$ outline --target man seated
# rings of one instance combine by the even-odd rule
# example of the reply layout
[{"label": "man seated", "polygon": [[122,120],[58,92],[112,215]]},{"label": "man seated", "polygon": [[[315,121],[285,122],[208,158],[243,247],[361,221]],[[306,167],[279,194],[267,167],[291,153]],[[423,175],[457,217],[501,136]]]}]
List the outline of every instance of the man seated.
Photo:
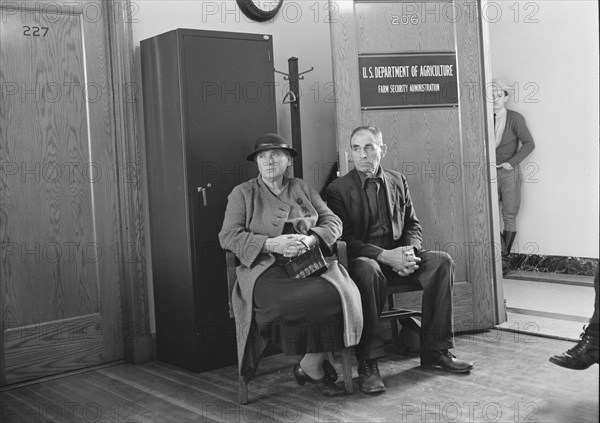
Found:
[{"label": "man seated", "polygon": [[446,252],[421,250],[422,230],[414,210],[405,177],[399,172],[383,169],[380,163],[387,150],[380,129],[369,126],[360,126],[351,133],[350,142],[355,169],[330,184],[326,191],[328,206],[343,222],[342,238],[348,245],[349,272],[359,289],[362,299],[364,323],[361,341],[356,347],[360,390],[366,393],[383,392],[385,386],[378,370],[377,359],[384,356],[384,344],[379,321],[379,316],[385,303],[387,279],[391,277],[402,279],[409,277],[423,286],[421,346],[421,367],[434,368],[456,373],[468,373],[473,367],[472,363],[459,360],[447,350],[454,346],[452,292],[454,276],[454,262]]}]

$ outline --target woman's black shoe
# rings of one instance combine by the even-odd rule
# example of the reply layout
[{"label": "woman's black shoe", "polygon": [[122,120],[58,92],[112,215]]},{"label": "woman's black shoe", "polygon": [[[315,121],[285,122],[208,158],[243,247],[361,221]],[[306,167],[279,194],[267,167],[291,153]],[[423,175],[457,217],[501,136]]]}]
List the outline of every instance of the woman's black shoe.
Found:
[{"label": "woman's black shoe", "polygon": [[328,360],[324,360],[322,366],[323,369],[325,373],[325,377],[327,381],[334,383],[338,380],[338,375],[334,367]]},{"label": "woman's black shoe", "polygon": [[316,380],[307,375],[302,369],[299,363],[293,367],[293,374],[298,384],[302,386],[307,382],[308,382],[316,386],[316,387],[323,396],[340,396],[346,394],[345,390],[339,387],[333,382],[329,381],[326,377]]}]

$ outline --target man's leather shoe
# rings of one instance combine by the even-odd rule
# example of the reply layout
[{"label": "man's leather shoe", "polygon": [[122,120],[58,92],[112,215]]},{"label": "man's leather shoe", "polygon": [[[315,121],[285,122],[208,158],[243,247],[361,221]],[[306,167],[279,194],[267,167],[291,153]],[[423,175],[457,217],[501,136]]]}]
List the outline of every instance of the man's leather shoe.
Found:
[{"label": "man's leather shoe", "polygon": [[358,372],[359,376],[358,380],[359,386],[361,391],[368,394],[377,393],[385,391],[385,385],[379,372],[377,360],[359,360],[358,367]]},{"label": "man's leather shoe", "polygon": [[599,350],[599,337],[597,333],[593,334],[588,325],[586,329],[584,325],[584,331],[580,336],[579,342],[572,348],[560,355],[552,356],[549,361],[560,366],[572,369],[581,370],[589,368],[593,363],[600,363]]},{"label": "man's leather shoe", "polygon": [[428,350],[424,351],[421,351],[421,367],[426,368],[432,368],[440,370],[445,370],[454,373],[468,373],[473,367],[473,363],[459,360],[451,353],[447,350]]}]

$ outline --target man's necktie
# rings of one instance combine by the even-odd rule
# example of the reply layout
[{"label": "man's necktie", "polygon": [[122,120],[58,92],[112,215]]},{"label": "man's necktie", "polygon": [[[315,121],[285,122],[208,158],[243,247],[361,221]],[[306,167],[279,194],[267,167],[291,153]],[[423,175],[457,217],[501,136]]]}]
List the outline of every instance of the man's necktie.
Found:
[{"label": "man's necktie", "polygon": [[378,200],[378,182],[376,178],[368,178],[367,181],[367,186],[366,193],[368,198],[371,222],[379,219]]}]

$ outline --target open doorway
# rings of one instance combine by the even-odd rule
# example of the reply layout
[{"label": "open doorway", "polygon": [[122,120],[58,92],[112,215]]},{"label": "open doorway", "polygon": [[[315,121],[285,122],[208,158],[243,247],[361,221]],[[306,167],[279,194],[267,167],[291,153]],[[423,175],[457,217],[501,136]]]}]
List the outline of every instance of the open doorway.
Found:
[{"label": "open doorway", "polygon": [[[510,95],[506,107],[523,114],[537,147],[520,165],[522,177],[522,201],[517,220],[518,230],[511,256],[516,262],[511,272],[498,280],[498,298],[506,300],[506,322],[500,326],[509,329],[540,333],[573,339],[577,338],[593,311],[593,274],[598,262],[599,207],[598,116],[599,91],[598,80],[598,3],[586,1],[482,2],[482,13],[489,32],[489,57],[492,69],[489,79],[498,78],[508,82]],[[573,77],[571,63],[578,63],[577,83],[586,89],[576,90],[568,81]]]},{"label": "open doorway", "polygon": [[506,307],[507,321],[500,325],[501,328],[514,331],[536,334],[564,339],[577,340],[582,331],[582,327],[587,324],[594,309],[594,289],[592,276],[573,275],[532,271],[517,270],[508,273],[503,279],[504,295]]}]

